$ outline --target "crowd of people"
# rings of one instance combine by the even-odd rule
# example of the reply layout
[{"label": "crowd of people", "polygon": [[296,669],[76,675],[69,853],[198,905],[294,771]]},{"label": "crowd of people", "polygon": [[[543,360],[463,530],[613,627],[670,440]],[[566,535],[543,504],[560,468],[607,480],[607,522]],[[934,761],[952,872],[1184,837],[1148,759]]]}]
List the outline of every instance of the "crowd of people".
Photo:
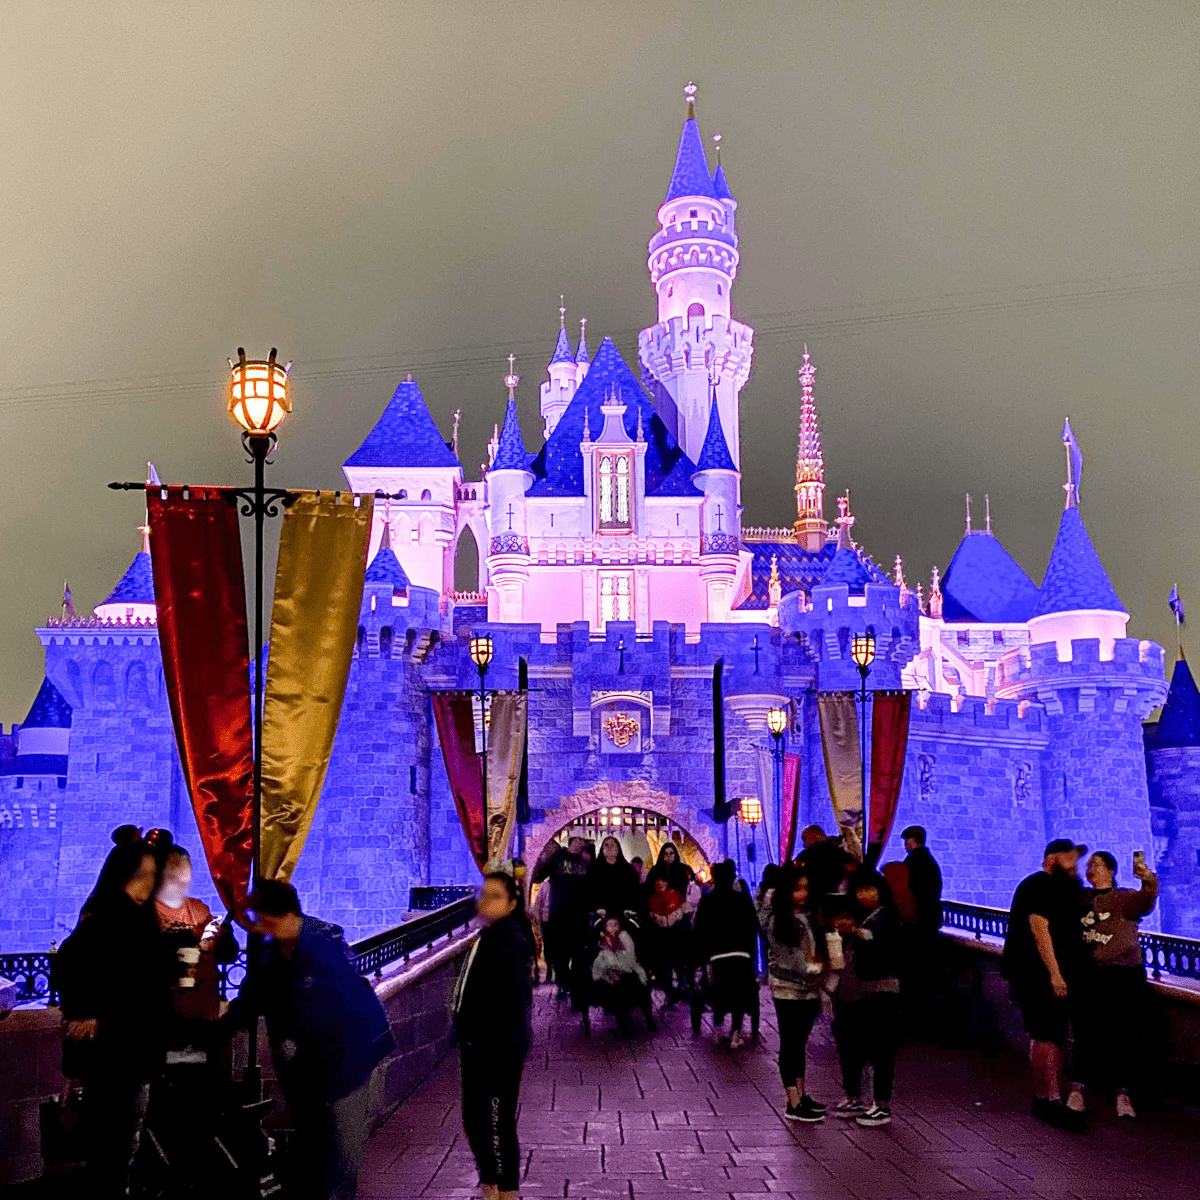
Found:
[{"label": "crowd of people", "polygon": [[233,961],[240,952],[230,917],[218,922],[204,903],[190,894],[192,871],[189,854],[167,831],[121,826],[74,929],[58,952],[56,971],[64,1024],[63,1073],[80,1084],[82,1130],[90,1196],[103,1200],[129,1195],[133,1165],[149,1121],[159,1162],[198,1186],[208,1165],[216,1179],[231,1161],[232,1143],[251,1174],[269,1170],[266,1135],[223,1123],[255,1097],[229,1095],[229,1044],[235,1031],[257,1028],[259,1015],[265,1017],[277,1078],[290,1112],[292,1130],[280,1185],[288,1197],[354,1198],[368,1130],[367,1084],[374,1069],[396,1046],[383,1010],[371,987],[355,970],[340,930],[303,914],[295,890],[286,882],[262,881],[237,915],[243,928],[260,936],[250,941],[255,960],[236,1001],[226,1005],[219,991],[219,964]]}]

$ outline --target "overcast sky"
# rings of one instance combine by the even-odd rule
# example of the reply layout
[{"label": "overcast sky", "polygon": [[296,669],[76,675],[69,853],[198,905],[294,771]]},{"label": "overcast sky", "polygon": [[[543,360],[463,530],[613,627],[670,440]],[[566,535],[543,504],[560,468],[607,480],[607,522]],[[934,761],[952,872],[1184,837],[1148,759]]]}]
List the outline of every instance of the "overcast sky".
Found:
[{"label": "overcast sky", "polygon": [[684,115],[682,85],[695,79],[702,134],[720,133],[742,241],[734,315],[756,327],[756,358],[741,410],[747,523],[791,523],[800,353],[806,340],[816,365],[829,499],[849,487],[861,544],[885,567],[902,552],[911,583],[946,565],[963,531],[963,493],[990,494],[995,533],[1039,583],[1063,506],[1062,418],[1069,413],[1086,456],[1082,514],[1132,619],[1130,632],[1174,645],[1166,595],[1174,582],[1200,615],[1196,397],[1200,381],[1200,167],[1197,152],[1200,10],[1194,3],[700,3],[369,3],[9,3],[0,8],[0,346],[0,551],[7,607],[0,633],[0,719],[21,721],[42,676],[35,625],[57,610],[65,578],[82,612],[103,599],[138,547],[139,501],[104,490],[110,478],[139,478],[149,457],[164,479],[200,483],[245,481],[248,471],[223,406],[224,360],[240,346],[294,360],[295,400],[272,479],[293,486],[329,486],[409,369],[445,432],[461,407],[464,464],[477,464],[502,410],[507,353],[516,353],[526,442],[538,432],[537,389],[554,342],[560,291],[573,324],[586,314],[592,347],[609,332],[634,366],[636,331],[656,316],[644,258]]}]

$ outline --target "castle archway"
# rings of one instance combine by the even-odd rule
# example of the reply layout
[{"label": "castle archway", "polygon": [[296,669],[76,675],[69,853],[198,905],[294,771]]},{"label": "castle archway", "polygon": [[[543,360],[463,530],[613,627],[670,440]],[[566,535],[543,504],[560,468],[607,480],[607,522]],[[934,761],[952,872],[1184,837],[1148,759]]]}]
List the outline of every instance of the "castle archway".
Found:
[{"label": "castle archway", "polygon": [[[626,781],[600,781],[563,798],[555,809],[546,809],[543,819],[529,826],[524,856],[527,863],[536,863],[550,841],[566,833],[576,832],[597,842],[606,834],[616,832],[620,840],[645,836],[645,817],[662,818],[662,823],[654,826],[652,832],[666,840],[674,832],[679,831],[709,865],[721,858],[715,836],[697,817],[695,810],[670,793],[653,787],[641,780]],[[628,825],[623,824],[626,818],[634,818]],[[613,809],[623,810],[614,815]]]}]

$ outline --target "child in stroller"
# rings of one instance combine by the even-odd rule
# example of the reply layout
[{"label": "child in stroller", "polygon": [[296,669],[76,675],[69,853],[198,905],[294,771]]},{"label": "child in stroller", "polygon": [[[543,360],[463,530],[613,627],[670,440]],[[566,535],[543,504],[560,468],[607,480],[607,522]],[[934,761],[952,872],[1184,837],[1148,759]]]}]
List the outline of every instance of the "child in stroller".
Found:
[{"label": "child in stroller", "polygon": [[652,1010],[648,976],[637,956],[634,934],[637,930],[637,919],[634,913],[626,912],[623,917],[612,915],[597,916],[593,926],[597,939],[586,982],[587,994],[581,1005],[585,1035],[590,1035],[590,1006],[594,1004],[615,1016],[618,1032],[622,1035],[628,1034],[630,1013],[639,1007],[644,1015],[647,1030],[652,1032],[657,1028]]}]

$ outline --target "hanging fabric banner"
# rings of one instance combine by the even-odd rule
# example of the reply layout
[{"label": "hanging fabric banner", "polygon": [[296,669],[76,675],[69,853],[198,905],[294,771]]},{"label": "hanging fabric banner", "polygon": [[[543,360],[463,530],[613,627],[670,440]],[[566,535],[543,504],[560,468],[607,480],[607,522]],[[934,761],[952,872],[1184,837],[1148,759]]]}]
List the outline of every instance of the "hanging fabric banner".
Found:
[{"label": "hanging fabric banner", "polygon": [[769,862],[775,863],[776,830],[775,809],[775,764],[771,749],[761,746],[755,746],[758,785],[763,814],[764,836],[766,843]]},{"label": "hanging fabric banner", "polygon": [[199,835],[216,888],[227,909],[234,910],[247,894],[252,850],[253,760],[249,649],[244,578],[236,496],[228,488],[172,488],[147,487],[151,555],[164,676],[182,769],[196,818]]},{"label": "hanging fabric banner", "polygon": [[510,855],[510,845],[517,817],[518,793],[526,739],[527,691],[496,692],[491,700],[487,734],[488,805],[487,824],[488,846],[487,863],[488,869],[497,869]]},{"label": "hanging fabric banner", "polygon": [[878,862],[892,829],[902,783],[911,714],[911,691],[898,693],[875,692],[873,705],[867,862],[873,865]]},{"label": "hanging fabric banner", "polygon": [[713,821],[720,823],[728,822],[733,812],[726,796],[724,712],[723,699],[723,659],[718,658],[714,664],[712,688],[713,712],[713,755],[714,789]]},{"label": "hanging fabric banner", "polygon": [[799,804],[800,758],[799,754],[789,752],[784,755],[781,826],[780,837],[780,863],[788,863],[793,855]]},{"label": "hanging fabric banner", "polygon": [[486,815],[483,806],[483,779],[481,759],[476,750],[473,696],[468,692],[432,692],[433,709],[447,774],[466,840],[478,867],[482,871],[487,861]]},{"label": "hanging fabric banner", "polygon": [[262,803],[260,837],[260,873],[263,878],[288,880],[295,868],[317,808],[335,738],[358,626],[374,497],[344,493],[305,491],[289,497],[282,523],[269,642],[262,735]]},{"label": "hanging fabric banner", "polygon": [[[518,825],[530,824],[531,818],[528,795],[528,699],[526,705],[526,735],[523,742],[520,776],[518,784],[516,818]],[[528,660],[522,656],[518,662],[518,687],[522,693],[528,696]]]},{"label": "hanging fabric banner", "polygon": [[861,755],[856,693],[850,692],[831,692],[818,695],[818,705],[825,767],[836,821],[846,849],[861,860],[863,841],[863,800]]}]

